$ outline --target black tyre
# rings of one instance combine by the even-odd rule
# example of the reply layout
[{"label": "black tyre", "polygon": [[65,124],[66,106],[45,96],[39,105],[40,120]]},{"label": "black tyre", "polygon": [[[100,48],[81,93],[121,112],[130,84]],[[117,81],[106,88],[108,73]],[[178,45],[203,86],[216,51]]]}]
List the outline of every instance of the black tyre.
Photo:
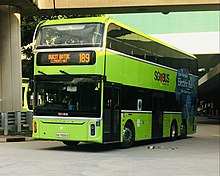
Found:
[{"label": "black tyre", "polygon": [[73,147],[78,145],[80,143],[77,141],[62,141],[65,145]]},{"label": "black tyre", "polygon": [[131,147],[134,143],[135,139],[135,131],[133,125],[131,124],[133,123],[127,122],[124,127],[123,134],[123,142],[121,143],[121,147],[123,148],[127,148]]},{"label": "black tyre", "polygon": [[178,135],[177,129],[177,125],[174,120],[171,125],[170,132],[170,140],[172,141],[176,139]]},{"label": "black tyre", "polygon": [[181,128],[181,138],[186,138],[187,136],[187,126],[185,121],[183,121],[180,128]]}]

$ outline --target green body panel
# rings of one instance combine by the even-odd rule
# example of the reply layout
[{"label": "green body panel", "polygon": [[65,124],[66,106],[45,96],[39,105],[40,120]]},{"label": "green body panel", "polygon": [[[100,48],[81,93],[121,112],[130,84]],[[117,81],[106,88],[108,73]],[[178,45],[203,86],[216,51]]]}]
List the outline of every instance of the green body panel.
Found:
[{"label": "green body panel", "polygon": [[171,118],[174,118],[172,116],[174,115],[171,114],[164,114],[163,117],[163,137],[169,137],[170,133],[170,128],[169,128],[171,124],[172,120],[171,122]]},{"label": "green body panel", "polygon": [[[111,82],[115,82],[120,83],[127,85],[140,87],[166,91],[171,92],[175,92],[176,82],[176,71],[165,68],[148,63],[138,61],[138,60],[133,59],[112,53],[108,51],[106,53],[106,70],[107,80]],[[162,73],[169,74],[169,83],[166,83],[161,81],[155,80],[155,71]]]},{"label": "green body panel", "polygon": [[[98,127],[96,125],[96,135],[91,137],[90,132],[90,125],[92,124],[96,124],[95,120],[68,120],[60,120],[34,119],[33,122],[37,122],[39,131],[37,133],[33,133],[33,138],[36,139],[42,139],[59,140],[64,141],[62,140],[75,141],[83,141],[88,142],[88,141],[100,143],[102,142],[102,125]],[[57,137],[56,135],[57,133],[64,134],[68,134],[68,137]]]},{"label": "green body panel", "polygon": [[[149,69],[151,69],[152,79],[152,87],[150,88],[154,89],[161,90],[169,92],[175,92],[176,82],[176,75],[177,75],[176,71],[170,70],[162,67],[157,66],[153,66],[148,68]],[[169,75],[169,82],[159,81],[158,81],[154,79],[155,77],[155,71],[160,72],[158,73]],[[146,65],[145,68],[146,69],[147,69]]]},{"label": "green body panel", "polygon": [[[121,120],[121,143],[123,138],[122,136],[124,127],[127,121],[132,121],[133,124],[135,129],[135,141],[137,141],[151,139],[152,133],[152,114],[150,113],[140,113],[136,112],[138,113],[123,113],[123,116]],[[178,135],[180,135],[180,129],[182,121],[182,119],[181,114],[164,113],[163,116],[163,138],[170,137],[170,133],[171,123],[172,123],[174,119],[177,123]],[[195,133],[195,129],[194,132],[190,125],[187,126],[188,132],[188,134],[192,134]]]},{"label": "green body panel", "polygon": [[180,135],[180,127],[182,122],[182,118],[180,112],[179,114],[165,113],[163,115],[163,137],[168,137],[170,136],[170,132],[171,124],[173,121],[174,119],[177,123],[178,135]]},{"label": "green body panel", "polygon": [[[139,63],[139,62],[132,59],[127,59],[123,58],[124,62],[124,73],[123,71],[124,75],[123,74],[124,78],[124,84],[134,86],[139,86],[139,73],[138,68],[141,63]],[[117,63],[118,62],[114,63],[117,64]]]},{"label": "green body panel", "polygon": [[128,120],[131,120],[134,126],[135,130],[135,140],[137,141],[142,140],[151,139],[152,133],[152,114],[146,113],[140,113],[136,112],[138,113],[123,113],[123,116],[121,120],[121,143],[123,138],[122,136],[123,132],[123,130],[125,125]]}]

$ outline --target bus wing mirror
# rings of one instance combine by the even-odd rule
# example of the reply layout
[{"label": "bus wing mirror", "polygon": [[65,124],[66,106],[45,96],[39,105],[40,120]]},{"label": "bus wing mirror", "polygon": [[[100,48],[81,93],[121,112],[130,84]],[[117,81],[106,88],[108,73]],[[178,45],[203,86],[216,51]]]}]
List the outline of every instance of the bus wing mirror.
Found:
[{"label": "bus wing mirror", "polygon": [[77,86],[67,86],[67,92],[77,92]]},{"label": "bus wing mirror", "polygon": [[34,81],[32,80],[30,80],[29,85],[30,90],[31,88],[31,92],[33,92],[34,88]]}]

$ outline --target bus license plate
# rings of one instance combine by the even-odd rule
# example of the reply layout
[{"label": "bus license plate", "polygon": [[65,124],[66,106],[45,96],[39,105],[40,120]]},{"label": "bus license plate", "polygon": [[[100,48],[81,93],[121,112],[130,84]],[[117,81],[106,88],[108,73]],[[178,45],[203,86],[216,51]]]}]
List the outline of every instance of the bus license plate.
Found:
[{"label": "bus license plate", "polygon": [[69,138],[69,134],[67,133],[56,133],[56,137],[59,138]]}]

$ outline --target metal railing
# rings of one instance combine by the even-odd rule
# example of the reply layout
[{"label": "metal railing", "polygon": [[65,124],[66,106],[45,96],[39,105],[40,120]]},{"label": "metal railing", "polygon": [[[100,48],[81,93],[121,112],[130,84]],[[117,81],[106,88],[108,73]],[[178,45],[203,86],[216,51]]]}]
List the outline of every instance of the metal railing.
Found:
[{"label": "metal railing", "polygon": [[0,115],[0,127],[3,128],[4,132],[4,135],[8,135],[9,130],[14,130],[18,132],[21,132],[23,127],[28,127],[28,130],[32,131],[32,112],[23,112],[18,111],[14,112],[1,112]]}]

